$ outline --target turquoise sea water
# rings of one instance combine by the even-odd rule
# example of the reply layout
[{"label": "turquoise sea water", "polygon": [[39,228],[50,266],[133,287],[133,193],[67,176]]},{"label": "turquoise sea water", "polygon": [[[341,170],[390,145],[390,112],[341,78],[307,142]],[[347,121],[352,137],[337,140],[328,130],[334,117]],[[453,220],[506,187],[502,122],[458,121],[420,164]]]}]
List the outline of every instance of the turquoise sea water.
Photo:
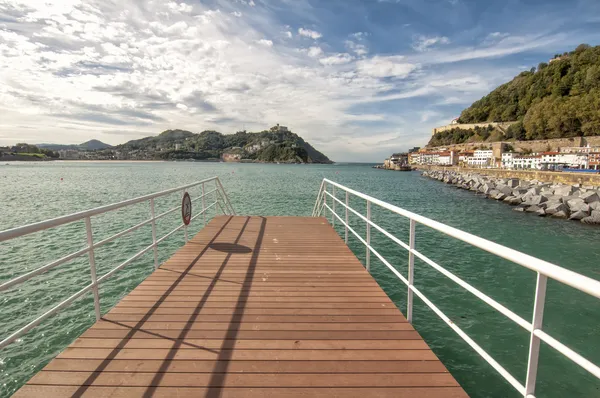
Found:
[{"label": "turquoise sea water", "polygon": [[[238,214],[267,215],[310,215],[321,179],[325,177],[388,202],[600,280],[600,228],[513,212],[510,207],[420,176],[417,172],[405,173],[376,170],[366,165],[277,165],[198,163],[55,163],[15,163],[0,166],[0,230],[50,218],[182,185],[216,175],[220,177]],[[526,332],[421,261],[416,260],[415,283],[420,290],[502,365],[524,383],[529,340]],[[526,319],[531,319],[535,279],[535,273],[417,225],[417,249]],[[14,344],[0,351],[0,398],[9,396],[95,321],[91,293],[62,312],[45,322]],[[413,324],[471,397],[519,397],[515,390],[416,297]],[[84,256],[0,294],[0,339],[5,337],[90,283],[88,259]],[[579,291],[549,281],[544,327],[547,332],[595,363],[600,363],[600,303]],[[84,247],[86,243],[84,224],[79,222],[0,244],[0,282],[8,280]],[[542,345],[536,397],[600,397],[600,381],[579,368],[547,346]],[[148,253],[101,286],[102,311],[106,312],[153,270],[152,254]],[[150,227],[145,227],[96,251],[97,272],[102,275],[151,243]],[[94,239],[98,241],[144,220],[149,214],[148,204],[139,205],[93,218]],[[404,313],[406,304],[406,287],[372,255],[371,260],[373,276]],[[372,245],[406,276],[407,253],[373,229]],[[374,206],[372,210],[375,222],[408,242],[408,221]],[[183,243],[183,232],[179,232],[160,247],[159,256],[163,262]],[[157,202],[157,214],[180,204],[180,192]],[[179,223],[177,212],[158,223],[159,237],[168,232]],[[350,246],[363,262],[366,252],[358,240],[351,237]],[[365,225],[356,217],[350,217],[351,225],[364,237]],[[190,234],[202,227],[201,216],[191,225]],[[364,212],[364,201],[351,200],[352,206]]]}]

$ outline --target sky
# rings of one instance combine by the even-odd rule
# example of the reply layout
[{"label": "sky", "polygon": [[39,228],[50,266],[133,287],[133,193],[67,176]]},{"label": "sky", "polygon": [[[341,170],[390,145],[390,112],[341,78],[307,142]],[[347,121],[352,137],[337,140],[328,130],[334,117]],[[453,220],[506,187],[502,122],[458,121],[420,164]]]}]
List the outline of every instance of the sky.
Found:
[{"label": "sky", "polygon": [[392,153],[427,144],[433,127],[447,124],[467,106],[522,71],[549,60],[554,54],[573,50],[579,43],[600,44],[600,0],[205,0],[170,1],[110,0],[0,0],[0,146],[21,142],[74,144],[94,138],[113,145],[176,128],[197,132],[215,130],[228,134],[241,130],[262,131],[278,123],[284,125],[335,161],[380,162]]}]

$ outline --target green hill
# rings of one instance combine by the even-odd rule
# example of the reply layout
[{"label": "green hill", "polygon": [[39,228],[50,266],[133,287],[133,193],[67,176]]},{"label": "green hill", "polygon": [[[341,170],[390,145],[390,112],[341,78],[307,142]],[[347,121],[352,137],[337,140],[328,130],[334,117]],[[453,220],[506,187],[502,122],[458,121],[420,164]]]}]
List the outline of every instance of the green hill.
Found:
[{"label": "green hill", "polygon": [[[528,71],[522,72],[511,81],[500,86],[462,112],[459,118],[458,123],[475,123],[517,121],[499,139],[529,140],[600,135],[600,46],[593,47],[583,44],[571,52],[556,55],[549,63],[542,63]],[[443,132],[433,141],[452,143],[461,139],[467,141],[481,139],[480,135],[471,130],[467,132],[459,128],[459,130]]]},{"label": "green hill", "polygon": [[167,130],[156,136],[130,141],[113,149],[117,151],[131,154],[142,152],[146,158],[173,160],[193,159],[200,160],[220,158],[225,153],[240,153],[243,158],[263,162],[314,163],[333,163],[325,155],[318,151],[296,134],[286,129],[277,126],[267,130],[255,133],[251,133],[244,131],[226,135],[215,131],[204,131],[198,134],[183,130]]},{"label": "green hill", "polygon": [[107,149],[112,147],[112,146],[95,139],[93,139],[80,144],[73,144],[69,145],[57,144],[37,144],[37,147],[51,150],[55,151],[62,150],[72,150],[91,151]]}]

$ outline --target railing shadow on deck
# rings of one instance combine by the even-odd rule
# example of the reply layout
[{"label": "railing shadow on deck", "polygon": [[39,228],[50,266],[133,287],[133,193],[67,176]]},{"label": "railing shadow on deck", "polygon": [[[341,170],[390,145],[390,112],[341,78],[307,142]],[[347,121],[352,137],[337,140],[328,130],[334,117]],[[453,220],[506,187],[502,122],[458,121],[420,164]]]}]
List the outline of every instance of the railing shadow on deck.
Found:
[{"label": "railing shadow on deck", "polygon": [[[85,381],[81,387],[73,394],[73,397],[81,397],[108,366],[115,359],[118,354],[138,331],[144,331],[143,326],[163,303],[188,274],[202,257],[216,241],[231,221],[233,217],[229,217],[214,235],[210,241],[200,252],[189,265],[159,298],[156,303],[130,330],[122,340],[109,354]],[[178,337],[174,339],[175,343],[167,355],[158,371],[144,394],[145,398],[153,395],[170,363],[177,352],[182,345],[185,338],[190,329],[189,327],[197,318],[201,309],[209,297],[215,285],[228,262],[231,256],[231,252],[225,259],[219,270],[207,288],[206,292],[201,299]],[[248,217],[236,239],[236,244],[241,237],[249,221]],[[260,241],[264,232],[264,225],[265,221],[263,218],[263,226],[259,235]],[[256,255],[252,255],[255,263]],[[200,349],[206,349],[204,346]]]}]

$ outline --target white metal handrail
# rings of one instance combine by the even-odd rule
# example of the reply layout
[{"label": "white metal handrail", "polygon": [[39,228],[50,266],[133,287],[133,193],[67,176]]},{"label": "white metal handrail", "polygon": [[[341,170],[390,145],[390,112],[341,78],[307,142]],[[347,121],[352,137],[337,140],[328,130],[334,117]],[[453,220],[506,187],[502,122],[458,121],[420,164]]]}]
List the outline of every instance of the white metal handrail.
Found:
[{"label": "white metal handrail", "polygon": [[[600,299],[600,282],[556,265],[509,248],[419,215],[359,192],[327,179],[323,178],[313,210],[313,217],[319,217],[327,209],[331,214],[331,223],[334,227],[336,218],[344,225],[345,240],[347,244],[349,231],[366,247],[366,269],[370,271],[370,254],[372,253],[407,286],[407,320],[412,323],[413,309],[413,294],[417,295],[429,307],[514,387],[519,393],[528,398],[534,398],[539,356],[540,342],[544,342],[595,376],[600,379],[600,367],[591,362],[555,339],[542,330],[542,323],[548,277]],[[526,330],[530,333],[530,344],[525,386],[522,384],[484,350],[436,306],[418,289],[414,285],[414,257],[420,259]],[[426,226],[532,270],[537,273],[537,278],[532,323],[526,320],[444,268],[415,249],[415,228],[416,222]],[[376,250],[371,246],[370,235],[371,226],[408,251],[408,276],[404,276],[395,268]],[[409,219],[409,243],[407,244],[376,224],[371,219],[371,203]],[[367,233],[364,239],[348,224],[349,211],[366,223]],[[365,216],[349,206],[349,194],[366,201],[367,215]],[[336,213],[336,203],[345,208],[345,220]],[[345,191],[345,203],[336,196],[336,189]],[[331,207],[327,202],[330,197]],[[329,193],[328,186],[332,188]]]},{"label": "white metal handrail", "polygon": [[[87,246],[79,250],[22,275],[9,280],[0,284],[0,293],[76,258],[87,254],[90,266],[91,283],[79,291],[35,319],[26,325],[0,341],[0,349],[12,343],[45,320],[68,306],[87,292],[92,291],[94,295],[94,307],[97,321],[101,316],[100,309],[99,284],[103,282],[150,250],[154,251],[154,269],[158,268],[158,245],[181,229],[185,229],[185,240],[188,241],[187,226],[183,223],[159,239],[156,233],[156,221],[180,209],[180,205],[158,215],[155,214],[155,199],[180,191],[183,195],[191,188],[201,186],[201,195],[190,201],[195,202],[202,199],[202,210],[193,216],[191,221],[202,215],[206,226],[206,215],[209,209],[219,207],[224,214],[235,215],[235,211],[218,177],[213,177],[183,186],[84,211],[7,230],[0,232],[0,242],[6,241],[48,229],[83,220],[86,228]],[[148,224],[152,224],[152,243],[105,274],[98,278],[96,271],[94,250]],[[150,206],[150,218],[142,222],[98,242],[94,243],[91,217],[101,214],[148,201]],[[210,183],[214,183],[214,189],[207,191],[205,186]],[[206,198],[212,195],[214,201],[207,205]]]}]

